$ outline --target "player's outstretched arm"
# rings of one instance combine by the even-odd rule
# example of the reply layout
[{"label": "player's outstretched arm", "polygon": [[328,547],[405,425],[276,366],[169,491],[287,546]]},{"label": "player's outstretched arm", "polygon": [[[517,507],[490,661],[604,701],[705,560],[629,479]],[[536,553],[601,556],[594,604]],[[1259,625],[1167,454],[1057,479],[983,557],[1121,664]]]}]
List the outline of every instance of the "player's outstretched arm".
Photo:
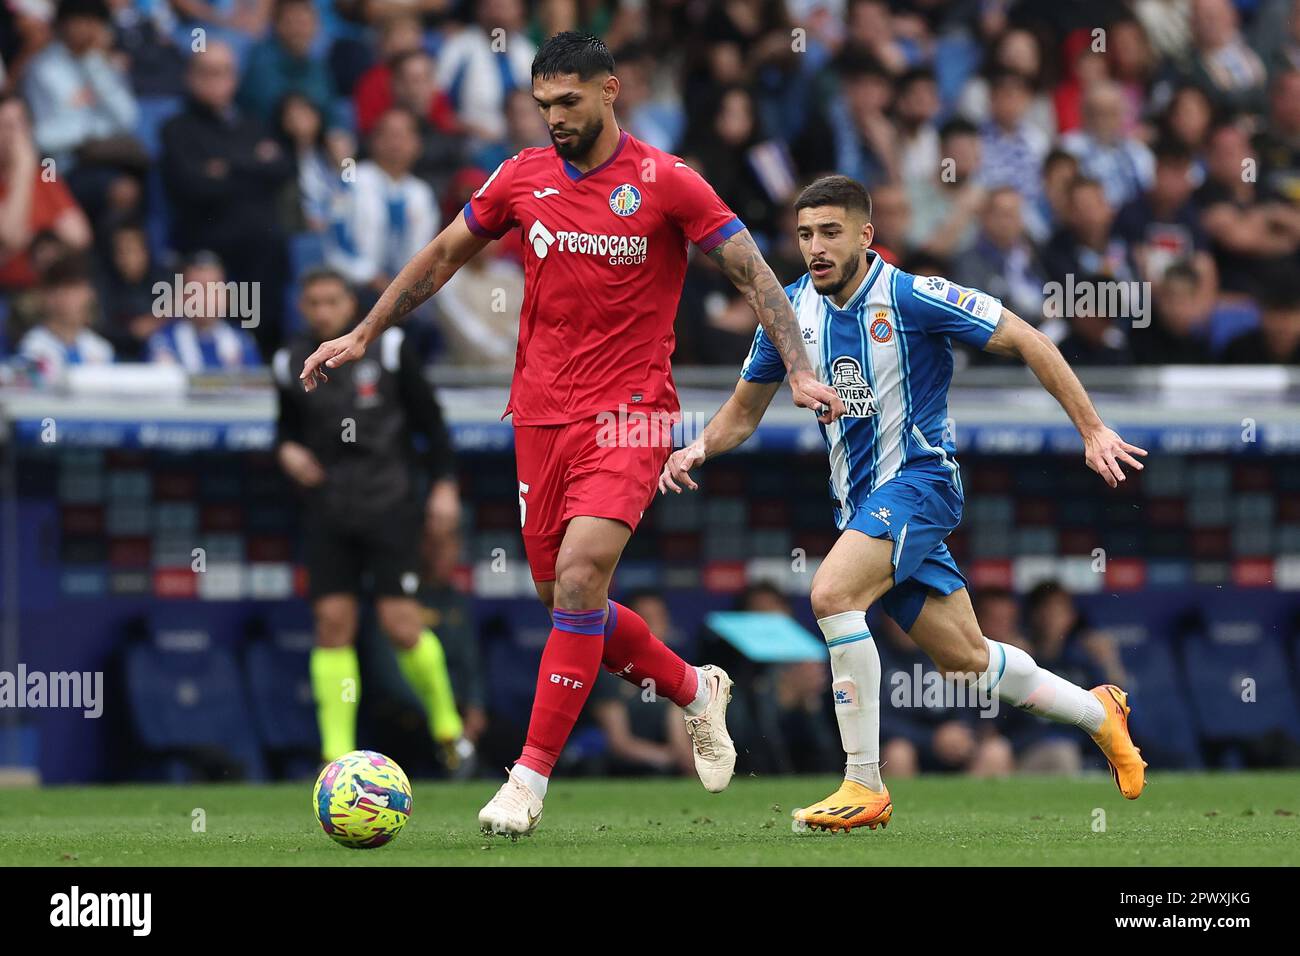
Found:
[{"label": "player's outstretched arm", "polygon": [[369,343],[385,330],[428,299],[441,288],[452,275],[490,241],[476,235],[467,227],[463,211],[407,263],[389,285],[373,308],[355,328],[343,336],[323,343],[305,362],[300,378],[305,389],[310,392],[321,382],[329,380],[325,371],[362,357]]},{"label": "player's outstretched arm", "polygon": [[738,382],[735,390],[710,421],[696,441],[672,454],[666,462],[659,481],[660,494],[670,491],[680,494],[682,484],[695,491],[698,487],[689,474],[690,470],[708,459],[724,453],[740,445],[752,434],[779,388],[779,383],[752,382],[742,378]]},{"label": "player's outstretched arm", "polygon": [[748,230],[744,229],[725,240],[708,253],[742,294],[757,316],[767,335],[779,352],[787,368],[795,404],[818,412],[821,423],[829,423],[844,414],[845,408],[837,393],[827,385],[818,381],[810,366],[798,323],[787,295],[769,266],[763,258]]},{"label": "player's outstretched arm", "polygon": [[1126,442],[1115,432],[1103,423],[1081,383],[1054,343],[1045,335],[1004,307],[996,329],[985,347],[987,351],[1020,358],[1030,367],[1043,386],[1058,402],[1066,412],[1084,440],[1086,463],[1113,488],[1126,479],[1120,462],[1140,471],[1145,466],[1132,455],[1147,456],[1146,450]]}]

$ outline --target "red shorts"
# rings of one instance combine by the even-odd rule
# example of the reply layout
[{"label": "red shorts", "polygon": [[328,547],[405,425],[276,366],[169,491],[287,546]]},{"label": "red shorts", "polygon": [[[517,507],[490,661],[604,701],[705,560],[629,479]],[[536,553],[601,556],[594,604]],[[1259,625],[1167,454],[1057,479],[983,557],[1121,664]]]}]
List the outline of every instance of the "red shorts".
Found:
[{"label": "red shorts", "polygon": [[646,439],[649,430],[616,432],[616,428],[595,417],[561,425],[534,425],[514,426],[522,536],[533,579],[537,581],[554,581],[557,554],[570,518],[580,516],[616,519],[635,531],[644,511],[654,499],[661,470],[671,451],[671,437],[656,432],[654,438]]}]

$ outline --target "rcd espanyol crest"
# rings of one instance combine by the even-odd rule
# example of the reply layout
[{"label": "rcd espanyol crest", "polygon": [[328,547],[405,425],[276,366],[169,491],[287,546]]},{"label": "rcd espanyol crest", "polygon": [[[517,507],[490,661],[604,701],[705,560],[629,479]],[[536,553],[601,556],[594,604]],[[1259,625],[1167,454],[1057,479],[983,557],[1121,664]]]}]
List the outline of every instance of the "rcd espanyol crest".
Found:
[{"label": "rcd espanyol crest", "polygon": [[624,217],[634,214],[640,207],[642,200],[639,190],[631,184],[625,183],[616,187],[611,193],[609,203],[611,210],[619,216]]}]

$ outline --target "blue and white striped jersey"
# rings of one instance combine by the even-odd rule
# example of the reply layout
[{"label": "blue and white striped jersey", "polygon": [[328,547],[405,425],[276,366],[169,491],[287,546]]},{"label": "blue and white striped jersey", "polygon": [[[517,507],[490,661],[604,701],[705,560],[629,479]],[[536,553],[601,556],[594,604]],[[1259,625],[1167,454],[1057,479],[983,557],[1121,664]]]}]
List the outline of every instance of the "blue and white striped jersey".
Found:
[{"label": "blue and white striped jersey", "polygon": [[[951,482],[960,494],[961,485],[947,413],[947,396],[953,369],[950,336],[983,349],[1003,314],[1001,302],[988,294],[961,287],[939,277],[916,276],[896,269],[869,250],[867,274],[842,310],[816,291],[807,273],[787,288],[816,377],[835,388],[846,407],[846,415],[821,429],[828,450],[831,468],[830,486],[839,528],[847,527],[855,510],[871,493],[901,473],[927,475]],[[741,374],[746,381],[776,383],[785,377],[785,366],[775,347],[760,326]]]}]

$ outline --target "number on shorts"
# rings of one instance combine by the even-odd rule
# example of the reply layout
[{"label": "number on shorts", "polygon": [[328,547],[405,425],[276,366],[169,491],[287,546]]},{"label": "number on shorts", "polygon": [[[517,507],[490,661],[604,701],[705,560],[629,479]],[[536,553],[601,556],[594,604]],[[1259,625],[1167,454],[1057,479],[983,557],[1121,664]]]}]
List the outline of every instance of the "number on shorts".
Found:
[{"label": "number on shorts", "polygon": [[519,483],[519,502],[521,529],[523,528],[526,522],[526,514],[527,506],[524,496],[529,490],[529,485],[521,481]]}]

